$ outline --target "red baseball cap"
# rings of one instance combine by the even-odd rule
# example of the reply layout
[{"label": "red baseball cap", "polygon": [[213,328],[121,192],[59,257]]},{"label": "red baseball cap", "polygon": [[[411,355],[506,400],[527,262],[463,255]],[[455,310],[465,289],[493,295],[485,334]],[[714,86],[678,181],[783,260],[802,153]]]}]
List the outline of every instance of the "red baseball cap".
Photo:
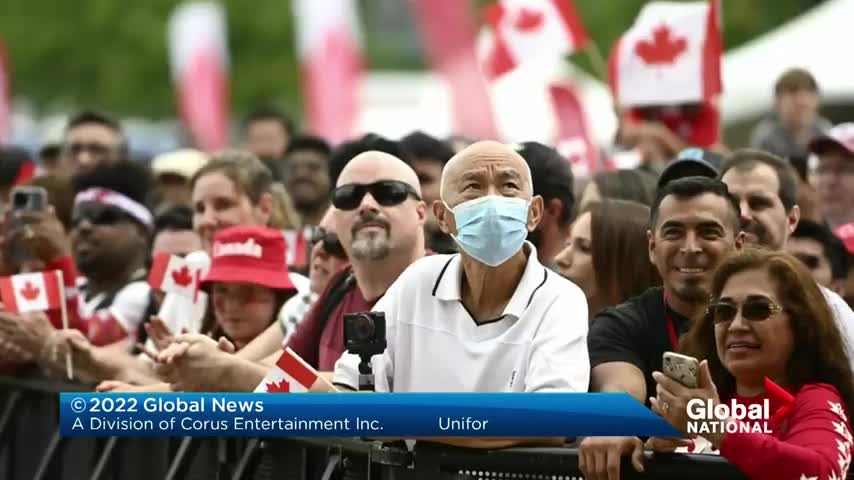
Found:
[{"label": "red baseball cap", "polygon": [[854,123],[841,123],[835,126],[823,134],[818,136],[811,141],[809,145],[809,151],[818,154],[822,154],[829,146],[836,146],[842,148],[850,154],[854,156]]},{"label": "red baseball cap", "polygon": [[202,281],[202,288],[207,288],[211,282],[238,282],[255,284],[279,290],[296,290],[286,266],[286,242],[282,232],[271,228],[255,226],[234,226],[220,231],[216,234],[211,251],[211,267]]},{"label": "red baseball cap", "polygon": [[850,254],[854,255],[854,223],[850,223],[840,227],[836,229],[834,233],[842,240],[846,248]]}]

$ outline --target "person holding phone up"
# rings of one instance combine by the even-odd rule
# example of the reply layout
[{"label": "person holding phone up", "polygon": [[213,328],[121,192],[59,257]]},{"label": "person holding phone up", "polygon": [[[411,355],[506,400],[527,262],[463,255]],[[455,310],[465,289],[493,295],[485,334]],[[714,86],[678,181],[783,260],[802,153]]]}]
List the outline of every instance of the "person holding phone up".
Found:
[{"label": "person holding phone up", "polygon": [[[747,432],[739,428],[703,435],[719,453],[754,480],[803,479],[829,480],[847,478],[852,453],[852,438],[848,416],[854,397],[854,381],[841,332],[821,291],[806,268],[791,255],[750,248],[736,253],[724,260],[714,274],[711,284],[712,299],[706,310],[695,322],[680,344],[680,352],[700,359],[697,387],[691,388],[660,372],[652,373],[657,384],[655,397],[650,399],[653,410],[682,432],[687,434],[687,404],[694,399],[719,404],[761,405],[768,399],[771,418],[760,420],[772,433]],[[765,390],[765,378],[785,388],[795,398],[788,413],[775,414],[782,403]],[[680,440],[650,439],[647,444],[657,451],[674,451]],[[754,422],[758,420],[729,420],[725,422]]]}]

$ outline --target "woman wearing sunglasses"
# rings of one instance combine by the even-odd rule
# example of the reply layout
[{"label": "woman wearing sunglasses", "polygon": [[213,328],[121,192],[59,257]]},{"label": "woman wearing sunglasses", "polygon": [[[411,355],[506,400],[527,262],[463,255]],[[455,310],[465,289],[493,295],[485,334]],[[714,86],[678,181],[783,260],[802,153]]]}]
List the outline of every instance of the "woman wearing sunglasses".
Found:
[{"label": "woman wearing sunglasses", "polygon": [[[651,400],[653,409],[680,431],[687,434],[687,405],[693,398],[717,404],[763,405],[768,400],[770,419],[760,421],[769,433],[748,432],[732,424],[725,433],[703,434],[711,445],[752,479],[827,479],[846,478],[852,452],[852,440],[848,412],[854,398],[854,383],[842,337],[820,289],[797,259],[785,253],[748,249],[729,257],[718,268],[712,280],[712,300],[704,315],[698,319],[683,339],[680,352],[701,359],[698,388],[688,388],[656,371],[653,375],[658,383],[657,396]],[[781,386],[793,396],[791,410],[774,415],[784,403],[765,389],[765,378]],[[649,445],[658,450],[671,450],[681,442],[653,439]],[[725,422],[754,422],[758,420],[730,420]]]}]

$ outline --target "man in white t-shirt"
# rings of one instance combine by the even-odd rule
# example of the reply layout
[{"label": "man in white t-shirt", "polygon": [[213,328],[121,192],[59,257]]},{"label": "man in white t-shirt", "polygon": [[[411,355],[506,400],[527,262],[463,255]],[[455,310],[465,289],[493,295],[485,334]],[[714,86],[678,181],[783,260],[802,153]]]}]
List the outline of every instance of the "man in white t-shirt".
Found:
[{"label": "man in white t-shirt", "polygon": [[[524,160],[510,148],[497,142],[481,142],[468,147],[449,161],[442,174],[441,199],[432,206],[440,228],[453,237],[460,249],[459,255],[432,255],[419,260],[406,269],[373,309],[386,314],[388,349],[372,360],[377,391],[412,392],[587,392],[589,377],[589,360],[587,350],[587,303],[580,288],[538,263],[536,249],[525,239],[542,217],[543,200],[533,195],[530,172]],[[343,388],[358,389],[358,356],[345,353],[336,365],[334,382]]]}]

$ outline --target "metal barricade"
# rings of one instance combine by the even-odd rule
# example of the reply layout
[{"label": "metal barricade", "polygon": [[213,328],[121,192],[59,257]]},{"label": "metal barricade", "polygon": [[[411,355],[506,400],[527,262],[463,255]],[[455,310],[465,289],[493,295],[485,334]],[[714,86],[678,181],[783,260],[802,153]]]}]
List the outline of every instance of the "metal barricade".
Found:
[{"label": "metal barricade", "polygon": [[[578,465],[578,453],[574,448],[518,448],[490,451],[459,448],[421,442],[410,452],[403,443],[387,444],[352,439],[125,438],[62,438],[58,429],[58,392],[63,391],[88,391],[90,386],[63,383],[44,378],[35,370],[24,376],[0,378],[0,479],[101,480],[202,479],[265,480],[485,480],[507,479],[530,480],[573,480],[582,478]],[[746,478],[722,457],[697,455],[661,455],[646,453],[645,473],[638,475],[626,459],[622,467],[622,478],[693,479]]]}]

